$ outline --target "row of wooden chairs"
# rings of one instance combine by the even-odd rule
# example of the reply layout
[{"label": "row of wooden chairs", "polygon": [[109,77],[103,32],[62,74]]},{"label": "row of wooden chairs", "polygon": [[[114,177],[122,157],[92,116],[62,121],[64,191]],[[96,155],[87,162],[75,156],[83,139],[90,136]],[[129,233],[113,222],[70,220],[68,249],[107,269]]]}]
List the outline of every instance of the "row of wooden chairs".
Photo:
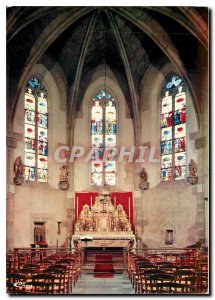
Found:
[{"label": "row of wooden chairs", "polygon": [[73,254],[61,253],[50,255],[34,264],[28,264],[22,265],[19,270],[13,273],[7,273],[7,292],[13,294],[70,294],[72,291],[72,286],[76,284],[77,281],[81,274],[80,270],[80,266],[78,263],[77,255]]},{"label": "row of wooden chairs", "polygon": [[170,293],[188,293],[192,294],[197,293],[206,293],[208,286],[208,271],[206,262],[202,263],[202,262],[198,265],[191,263],[186,265],[182,265],[178,263],[177,265],[171,262],[158,260],[155,263],[153,255],[153,261],[151,255],[147,256],[135,254],[130,254],[128,262],[128,274],[136,294]]}]

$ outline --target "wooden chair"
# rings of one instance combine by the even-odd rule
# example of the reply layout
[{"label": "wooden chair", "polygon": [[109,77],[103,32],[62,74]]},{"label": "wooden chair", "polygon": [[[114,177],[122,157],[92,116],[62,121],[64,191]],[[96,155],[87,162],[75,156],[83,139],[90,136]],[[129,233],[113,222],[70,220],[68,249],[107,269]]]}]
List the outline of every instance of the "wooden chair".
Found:
[{"label": "wooden chair", "polygon": [[151,263],[149,262],[141,262],[136,265],[136,271],[134,273],[133,286],[135,289],[135,293],[138,293],[139,288],[138,287],[141,283],[141,274],[146,270],[158,269]]},{"label": "wooden chair", "polygon": [[69,293],[71,288],[70,284],[69,271],[70,271],[68,265],[58,264],[56,265],[54,265],[49,268],[50,269],[57,269],[63,271],[65,279],[65,288],[64,292],[65,294]]},{"label": "wooden chair", "polygon": [[161,283],[156,283],[156,289],[157,289],[156,293],[159,294],[185,294],[186,292],[186,285],[184,284],[173,282],[159,282]]},{"label": "wooden chair", "polygon": [[149,276],[149,288],[150,294],[156,294],[160,293],[160,288],[161,284],[172,283],[174,279],[174,277],[173,275],[165,274],[157,274]]},{"label": "wooden chair", "polygon": [[156,268],[152,269],[141,269],[140,272],[140,281],[138,287],[138,293],[143,294],[145,293],[146,294],[150,292],[150,279],[149,279],[151,275],[164,274],[164,272],[158,269],[154,269]]},{"label": "wooden chair", "polygon": [[25,285],[26,279],[24,275],[16,273],[7,273],[6,278],[6,287],[7,293],[12,294],[23,294],[25,290]]},{"label": "wooden chair", "polygon": [[41,295],[41,294],[45,295],[49,294],[53,294],[54,290],[54,276],[53,276],[46,274],[38,274],[34,276],[33,275],[32,282],[29,282],[28,284],[31,288],[25,293],[32,294]]},{"label": "wooden chair", "polygon": [[175,278],[175,282],[178,283],[187,285],[186,286],[186,292],[189,293],[196,293],[197,287],[197,277],[195,272],[190,270],[184,269],[186,270],[181,269],[179,270],[177,270],[174,274]]},{"label": "wooden chair", "polygon": [[65,282],[65,274],[63,270],[56,269],[52,268],[51,268],[44,271],[45,274],[50,274],[48,275],[54,276],[54,281],[53,294],[65,294],[66,289]]}]

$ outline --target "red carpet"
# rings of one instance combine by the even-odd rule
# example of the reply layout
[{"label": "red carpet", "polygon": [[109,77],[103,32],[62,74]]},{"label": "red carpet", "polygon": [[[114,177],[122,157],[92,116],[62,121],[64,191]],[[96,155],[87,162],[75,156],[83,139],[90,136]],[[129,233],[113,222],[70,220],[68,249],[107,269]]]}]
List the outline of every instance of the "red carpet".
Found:
[{"label": "red carpet", "polygon": [[95,258],[96,262],[99,261],[99,262],[103,262],[112,261],[112,255],[108,254],[96,254]]},{"label": "red carpet", "polygon": [[95,259],[96,263],[95,264],[94,273],[94,277],[97,278],[110,278],[114,277],[114,271],[113,264],[109,262],[113,261],[112,260],[112,255],[104,254],[96,254]]}]

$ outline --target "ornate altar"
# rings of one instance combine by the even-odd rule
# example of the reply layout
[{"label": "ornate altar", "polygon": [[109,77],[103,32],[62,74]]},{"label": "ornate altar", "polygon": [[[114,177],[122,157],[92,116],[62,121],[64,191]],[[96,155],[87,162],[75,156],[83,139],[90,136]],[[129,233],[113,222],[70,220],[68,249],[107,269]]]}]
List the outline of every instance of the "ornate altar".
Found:
[{"label": "ornate altar", "polygon": [[103,190],[95,199],[94,203],[90,205],[87,204],[83,205],[82,209],[77,219],[75,226],[75,231],[73,236],[73,240],[80,240],[80,244],[82,239],[87,236],[90,236],[92,241],[88,243],[87,247],[126,247],[130,241],[134,241],[135,237],[131,229],[131,224],[129,218],[126,213],[124,209],[122,204],[112,203],[111,198],[110,192]]}]

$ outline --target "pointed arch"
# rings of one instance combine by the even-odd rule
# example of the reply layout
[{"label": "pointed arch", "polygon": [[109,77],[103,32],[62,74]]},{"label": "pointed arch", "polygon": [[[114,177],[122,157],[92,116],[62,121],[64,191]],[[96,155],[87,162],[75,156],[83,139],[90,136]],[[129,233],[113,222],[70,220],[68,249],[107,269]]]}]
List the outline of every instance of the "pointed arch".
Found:
[{"label": "pointed arch", "polygon": [[161,181],[170,181],[175,180],[184,179],[186,175],[186,91],[185,84],[183,80],[179,75],[175,73],[171,73],[166,79],[163,86],[161,93],[161,110],[160,114],[161,122]]},{"label": "pointed arch", "polygon": [[47,182],[48,174],[48,93],[46,89],[37,77],[33,76],[30,80],[27,81],[25,95],[25,130],[24,134],[25,138],[25,179],[28,181],[32,181]]},{"label": "pointed arch", "polygon": [[99,186],[103,185],[114,186],[116,185],[116,164],[115,153],[117,142],[117,107],[116,100],[109,91],[105,89],[100,89],[93,98],[91,104],[91,140],[92,154],[94,158],[91,162],[91,186]]}]

